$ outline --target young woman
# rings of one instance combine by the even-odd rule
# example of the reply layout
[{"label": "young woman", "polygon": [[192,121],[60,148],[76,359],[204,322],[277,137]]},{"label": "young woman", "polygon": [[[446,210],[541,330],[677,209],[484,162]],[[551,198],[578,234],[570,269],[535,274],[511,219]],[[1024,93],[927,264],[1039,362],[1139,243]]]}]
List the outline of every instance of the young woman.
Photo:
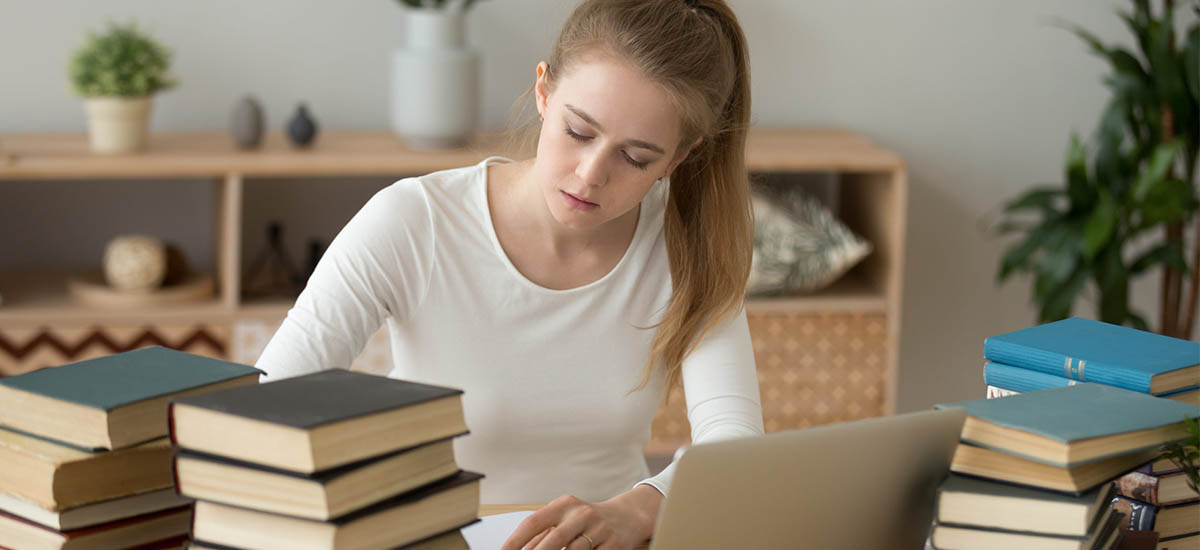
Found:
[{"label": "young woman", "polygon": [[651,536],[661,498],[669,489],[673,466],[650,478],[642,452],[664,393],[672,384],[683,383],[694,444],[763,433],[762,414],[743,297],[750,264],[752,223],[743,153],[751,101],[745,40],[734,14],[722,0],[585,0],[568,18],[548,61],[537,64],[533,92],[541,122],[535,157],[517,162],[494,156],[472,166],[401,180],[376,194],[332,242],[305,289],[257,363],[269,381],[351,363],[377,328],[386,321],[396,362],[390,376],[462,388],[469,435],[454,441],[459,466],[484,473],[483,503],[549,503],[517,527],[505,549],[624,550],[645,542]]}]

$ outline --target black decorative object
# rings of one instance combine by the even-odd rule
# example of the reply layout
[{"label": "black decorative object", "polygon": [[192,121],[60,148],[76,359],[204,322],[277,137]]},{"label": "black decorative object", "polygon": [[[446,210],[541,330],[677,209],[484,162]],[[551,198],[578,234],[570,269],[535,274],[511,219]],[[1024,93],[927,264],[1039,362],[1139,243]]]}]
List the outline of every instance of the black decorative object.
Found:
[{"label": "black decorative object", "polygon": [[279,222],[273,221],[267,227],[267,244],[248,269],[243,287],[246,295],[250,297],[281,296],[293,297],[298,294],[301,285],[304,281],[286,253],[282,236],[283,228]]},{"label": "black decorative object", "polygon": [[310,145],[317,133],[318,128],[316,122],[312,117],[304,103],[300,103],[297,109],[289,121],[287,127],[287,131],[289,138],[294,145],[298,147],[306,147]]},{"label": "black decorative object", "polygon": [[323,248],[321,242],[316,239],[310,239],[308,246],[308,254],[304,278],[305,286],[314,272],[323,254]]},{"label": "black decorative object", "polygon": [[261,104],[252,96],[247,95],[235,106],[231,120],[231,132],[238,147],[242,149],[251,149],[256,148],[261,144],[265,125],[264,114]]}]

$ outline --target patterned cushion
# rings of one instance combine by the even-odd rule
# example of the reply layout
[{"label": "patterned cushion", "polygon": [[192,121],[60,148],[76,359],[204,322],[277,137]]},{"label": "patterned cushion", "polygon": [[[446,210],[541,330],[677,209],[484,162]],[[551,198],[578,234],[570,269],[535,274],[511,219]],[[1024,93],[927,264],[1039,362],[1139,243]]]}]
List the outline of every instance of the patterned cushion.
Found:
[{"label": "patterned cushion", "polygon": [[746,293],[753,296],[776,295],[816,291],[831,284],[871,252],[872,245],[854,234],[842,223],[818,200],[794,187],[773,189],[764,186],[755,189],[752,199],[756,220],[755,226],[753,263]]}]

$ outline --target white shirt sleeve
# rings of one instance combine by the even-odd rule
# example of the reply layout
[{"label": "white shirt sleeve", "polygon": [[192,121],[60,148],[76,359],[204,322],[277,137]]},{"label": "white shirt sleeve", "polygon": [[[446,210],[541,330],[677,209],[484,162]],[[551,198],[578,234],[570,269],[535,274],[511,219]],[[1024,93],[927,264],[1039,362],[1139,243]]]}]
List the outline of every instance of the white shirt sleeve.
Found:
[{"label": "white shirt sleeve", "polygon": [[[682,363],[682,380],[693,445],[764,434],[762,407],[752,345],[744,306],[737,314],[713,330]],[[634,485],[649,484],[664,495],[668,493],[676,465],[674,461],[661,472]]]},{"label": "white shirt sleeve", "polygon": [[269,382],[331,368],[348,368],[380,325],[390,316],[403,322],[421,302],[428,288],[430,271],[434,260],[434,236],[427,197],[417,180],[406,178],[376,193],[337,235],[323,255],[305,288],[256,363],[256,367],[264,371],[260,381]]}]

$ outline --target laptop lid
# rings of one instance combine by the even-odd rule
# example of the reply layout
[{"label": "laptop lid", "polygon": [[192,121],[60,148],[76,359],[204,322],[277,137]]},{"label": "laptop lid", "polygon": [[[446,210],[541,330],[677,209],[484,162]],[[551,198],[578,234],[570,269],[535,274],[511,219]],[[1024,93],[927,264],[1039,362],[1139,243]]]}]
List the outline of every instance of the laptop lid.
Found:
[{"label": "laptop lid", "polygon": [[678,461],[671,488],[659,515],[650,550],[692,550],[700,548],[795,549],[923,549],[933,516],[936,488],[948,473],[965,417],[965,410],[958,408],[886,417],[700,445],[688,449]]}]

